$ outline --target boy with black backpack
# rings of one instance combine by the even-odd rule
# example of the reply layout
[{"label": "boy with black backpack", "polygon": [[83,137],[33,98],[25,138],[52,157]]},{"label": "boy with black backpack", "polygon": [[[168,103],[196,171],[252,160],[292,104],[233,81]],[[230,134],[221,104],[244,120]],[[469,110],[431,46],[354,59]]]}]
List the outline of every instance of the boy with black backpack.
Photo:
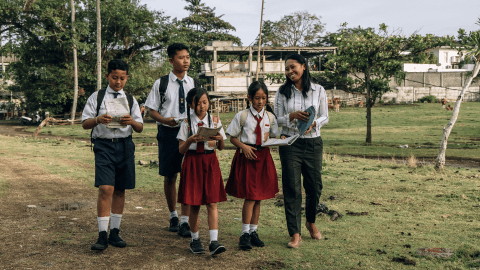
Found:
[{"label": "boy with black backpack", "polygon": [[[97,207],[97,220],[99,228],[99,237],[97,243],[91,246],[91,250],[104,250],[110,244],[116,247],[125,247],[127,243],[119,237],[119,228],[123,212],[125,199],[125,189],[135,189],[135,167],[134,156],[135,146],[132,140],[132,129],[139,133],[143,131],[143,122],[138,103],[134,97],[127,93],[123,89],[128,79],[128,64],[122,60],[117,59],[109,62],[106,77],[109,83],[106,88],[93,93],[88,99],[82,114],[82,128],[87,129],[93,129],[91,135],[94,145],[93,150],[95,154],[95,187],[99,188]],[[110,100],[116,98],[127,98],[130,113],[121,117],[119,123],[127,127],[121,128],[107,128],[107,124],[113,120],[106,109],[104,100]],[[110,220],[110,234],[107,239],[107,231]]]},{"label": "boy with black backpack", "polygon": [[177,175],[181,170],[183,155],[179,153],[179,143],[176,138],[180,128],[180,122],[187,117],[186,110],[186,97],[188,92],[195,87],[199,87],[199,82],[186,75],[190,65],[190,57],[188,47],[180,43],[175,43],[168,46],[167,51],[168,56],[173,68],[169,74],[162,77],[155,82],[146,101],[145,106],[149,108],[149,114],[157,123],[158,131],[157,138],[158,142],[159,170],[159,175],[164,176],[164,191],[170,213],[170,224],[169,231],[175,232],[179,235],[185,237],[190,237],[190,228],[188,224],[188,220],[190,209],[189,205],[182,205],[182,210],[180,224],[176,208],[176,201],[177,197],[176,182]]}]

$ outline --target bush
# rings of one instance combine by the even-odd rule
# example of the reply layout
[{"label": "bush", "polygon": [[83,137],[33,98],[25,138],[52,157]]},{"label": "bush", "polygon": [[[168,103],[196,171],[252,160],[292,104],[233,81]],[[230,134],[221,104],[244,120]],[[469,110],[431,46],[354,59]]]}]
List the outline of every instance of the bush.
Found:
[{"label": "bush", "polygon": [[420,99],[419,100],[420,103],[424,103],[425,101],[429,103],[434,103],[438,102],[438,100],[435,96],[431,95],[427,95],[429,96],[426,96]]}]

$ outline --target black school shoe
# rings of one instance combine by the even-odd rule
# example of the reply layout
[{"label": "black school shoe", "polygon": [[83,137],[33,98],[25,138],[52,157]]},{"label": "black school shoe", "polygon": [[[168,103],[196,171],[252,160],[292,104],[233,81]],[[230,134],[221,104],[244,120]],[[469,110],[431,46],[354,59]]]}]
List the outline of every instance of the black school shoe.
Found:
[{"label": "black school shoe", "polygon": [[257,247],[263,247],[265,246],[264,242],[260,240],[258,235],[256,231],[255,231],[251,233],[250,232],[251,241],[251,245]]},{"label": "black school shoe", "polygon": [[251,236],[249,233],[245,233],[241,235],[239,242],[239,248],[243,250],[247,250],[252,249]]},{"label": "black school shoe", "polygon": [[179,236],[186,237],[191,237],[191,233],[189,224],[186,222],[185,222],[180,225],[177,233]]},{"label": "black school shoe", "polygon": [[216,255],[222,253],[226,251],[226,248],[221,244],[217,241],[211,241],[210,245],[209,246],[210,255]]},{"label": "black school shoe", "polygon": [[204,254],[206,250],[205,249],[202,244],[200,238],[199,238],[192,240],[190,243],[190,251],[195,254]]},{"label": "black school shoe", "polygon": [[108,246],[107,236],[107,232],[105,231],[101,231],[103,232],[99,232],[99,237],[97,242],[91,246],[91,250],[105,250]]},{"label": "black school shoe", "polygon": [[110,234],[108,239],[108,243],[116,247],[120,247],[122,248],[127,246],[126,242],[119,237],[119,229],[117,228],[115,228],[110,230]]},{"label": "black school shoe", "polygon": [[179,221],[178,217],[174,217],[170,219],[170,224],[169,231],[173,232],[177,232],[179,228]]}]

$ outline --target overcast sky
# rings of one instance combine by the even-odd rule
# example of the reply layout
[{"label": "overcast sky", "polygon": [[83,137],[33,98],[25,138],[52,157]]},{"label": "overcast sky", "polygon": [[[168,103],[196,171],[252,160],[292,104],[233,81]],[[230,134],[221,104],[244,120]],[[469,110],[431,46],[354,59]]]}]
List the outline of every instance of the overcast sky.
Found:
[{"label": "overcast sky", "polygon": [[[439,36],[450,35],[456,36],[459,27],[470,31],[480,30],[480,26],[475,24],[480,19],[480,0],[405,0],[401,1],[395,0],[351,0],[335,1],[313,0],[266,0],[264,8],[264,20],[278,21],[282,16],[295,12],[307,10],[311,14],[322,16],[321,22],[326,24],[326,31],[333,32],[337,30],[339,25],[346,21],[350,27],[358,26],[378,28],[379,24],[384,23],[390,27],[402,29],[404,34],[408,35],[418,30],[421,35],[429,33]],[[252,43],[259,32],[261,6],[262,0],[201,0],[209,7],[215,7],[217,15],[224,14],[223,19],[231,24],[236,28],[236,32],[230,33],[241,38],[244,47]],[[145,5],[151,10],[163,10],[167,16],[180,19],[189,15],[184,8],[188,2],[181,0],[140,0],[140,4]]]}]

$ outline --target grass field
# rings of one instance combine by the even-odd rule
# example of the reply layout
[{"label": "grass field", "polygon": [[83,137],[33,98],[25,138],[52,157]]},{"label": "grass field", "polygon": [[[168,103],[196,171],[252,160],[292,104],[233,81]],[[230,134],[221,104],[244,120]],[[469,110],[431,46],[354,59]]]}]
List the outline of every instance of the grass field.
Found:
[{"label": "grass field", "polygon": [[[448,167],[442,172],[435,171],[432,166],[399,165],[392,162],[359,158],[345,158],[327,151],[333,149],[330,145],[324,156],[323,182],[324,187],[321,199],[331,209],[339,211],[344,217],[336,221],[330,221],[328,216],[319,216],[317,224],[325,239],[318,242],[308,239],[308,233],[304,234],[304,244],[297,250],[286,249],[286,245],[289,239],[286,227],[283,207],[274,206],[275,199],[263,201],[258,232],[267,245],[262,249],[273,267],[280,262],[288,269],[410,269],[414,267],[392,261],[396,258],[406,257],[416,263],[416,269],[468,269],[480,267],[480,220],[478,216],[479,169],[460,169]],[[68,141],[64,140],[0,137],[0,155],[4,158],[10,158],[39,166],[48,172],[93,186],[94,170],[94,156],[88,144],[77,140]],[[229,202],[219,204],[220,236],[230,250],[235,249],[241,229],[241,209],[242,201],[228,196]],[[137,166],[137,187],[133,192],[141,193],[147,191],[164,192],[155,166]],[[417,257],[415,250],[422,247],[443,247],[453,249],[456,254],[450,259],[437,259]],[[234,150],[218,151],[223,177],[227,179]],[[157,151],[155,146],[139,146],[136,150],[136,160],[156,160],[156,155],[150,155]],[[322,131],[326,138],[336,131],[334,119],[341,119],[340,114],[354,114],[354,109],[347,109],[338,114],[331,114],[331,127]],[[8,180],[0,177],[0,194],[8,192]],[[278,153],[272,153],[280,178],[281,172]],[[347,211],[365,214],[359,216],[347,215]],[[52,127],[56,130],[66,129],[71,127]],[[257,252],[250,252],[250,256],[257,256]],[[420,142],[424,144],[429,141],[424,139]],[[351,136],[358,139],[362,135]],[[403,143],[411,143],[408,138]]]},{"label": "grass field", "polygon": [[[372,138],[373,143],[369,145],[365,144],[366,132],[366,109],[353,107],[342,108],[339,113],[329,112],[330,119],[328,124],[322,128],[321,132],[324,142],[325,152],[340,155],[349,155],[365,157],[388,157],[405,158],[413,155],[418,158],[434,159],[437,155],[439,146],[443,133],[443,127],[447,125],[453,112],[444,110],[439,103],[428,104],[400,105],[382,105],[372,108]],[[480,102],[470,102],[462,104],[459,117],[450,135],[448,147],[446,155],[447,159],[468,159],[480,161],[478,153],[480,149],[480,121],[477,116],[480,109]],[[91,130],[83,130],[80,125],[70,126],[60,126],[44,127],[40,133],[85,138],[89,138]],[[144,130],[141,134],[135,134],[135,142],[155,143],[157,130],[155,123],[146,123]],[[228,126],[236,113],[225,113],[220,115],[223,125]],[[408,144],[409,148],[401,148],[398,146]],[[232,146],[227,139],[226,146]],[[27,129],[33,132],[36,128]]]}]

